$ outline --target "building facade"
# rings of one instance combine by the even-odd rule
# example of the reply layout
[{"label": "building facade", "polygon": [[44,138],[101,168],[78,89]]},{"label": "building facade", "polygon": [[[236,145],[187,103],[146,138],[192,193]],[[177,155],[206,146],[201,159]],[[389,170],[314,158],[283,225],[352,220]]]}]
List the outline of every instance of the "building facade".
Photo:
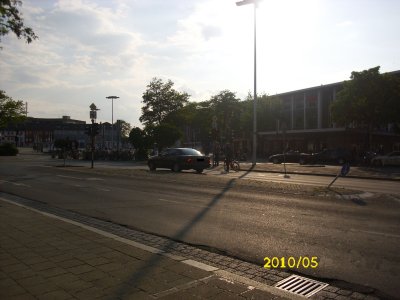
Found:
[{"label": "building facade", "polygon": [[[90,148],[91,140],[87,133],[87,126],[91,126],[84,121],[71,119],[68,115],[61,118],[35,118],[29,117],[23,122],[10,126],[5,129],[0,131],[0,143],[12,143],[19,147],[32,147],[40,151],[47,152],[53,150],[55,140],[65,140],[76,141],[78,148],[82,150]],[[123,149],[128,145],[122,143],[118,126],[112,127],[110,123],[106,122],[99,124],[99,133],[95,139],[95,148],[100,150]],[[112,139],[112,134],[115,137]],[[111,144],[113,140],[114,145]]]},{"label": "building facade", "polygon": [[285,150],[297,150],[303,152],[316,152],[326,149],[344,148],[353,151],[355,155],[360,154],[368,150],[378,151],[378,150],[386,152],[400,149],[400,135],[396,133],[394,124],[389,124],[383,127],[374,129],[370,137],[366,128],[362,128],[351,125],[344,127],[338,127],[332,120],[330,109],[331,104],[336,100],[336,96],[343,86],[343,82],[330,84],[279,94],[275,96],[282,100],[282,111],[281,118],[277,120],[274,130],[264,131],[258,132],[258,154],[266,157],[272,154],[279,153]]}]

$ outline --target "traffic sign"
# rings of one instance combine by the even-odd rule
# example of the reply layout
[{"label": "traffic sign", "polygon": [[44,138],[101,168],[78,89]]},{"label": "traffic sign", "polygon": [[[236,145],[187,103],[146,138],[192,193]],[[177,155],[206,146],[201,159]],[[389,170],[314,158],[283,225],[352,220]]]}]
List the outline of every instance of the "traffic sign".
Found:
[{"label": "traffic sign", "polygon": [[343,175],[343,177],[347,175],[350,170],[350,165],[349,163],[345,163],[342,167],[341,171],[340,173],[342,177]]}]

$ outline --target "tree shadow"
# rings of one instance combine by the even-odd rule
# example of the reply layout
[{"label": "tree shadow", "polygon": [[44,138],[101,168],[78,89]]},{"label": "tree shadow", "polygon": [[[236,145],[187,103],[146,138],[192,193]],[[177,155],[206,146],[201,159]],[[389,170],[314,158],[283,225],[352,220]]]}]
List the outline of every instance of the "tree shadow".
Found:
[{"label": "tree shadow", "polygon": [[344,194],[334,190],[330,188],[328,188],[328,190],[334,193],[339,196],[343,200],[348,200],[350,199],[353,203],[358,205],[361,206],[367,206],[367,202],[366,202],[358,195],[344,195]]}]

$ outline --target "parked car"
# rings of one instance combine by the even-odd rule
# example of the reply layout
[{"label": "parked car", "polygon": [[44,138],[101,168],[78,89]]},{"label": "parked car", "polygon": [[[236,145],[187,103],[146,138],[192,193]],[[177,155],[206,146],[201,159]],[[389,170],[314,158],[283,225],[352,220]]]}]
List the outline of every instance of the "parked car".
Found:
[{"label": "parked car", "polygon": [[318,153],[314,153],[310,155],[302,155],[300,161],[301,164],[313,164],[317,163],[330,164],[338,164],[342,165],[346,162],[351,162],[352,160],[352,156],[351,151],[344,149],[326,149]]},{"label": "parked car", "polygon": [[370,151],[366,151],[361,154],[361,162],[363,165],[367,165],[367,166],[372,164],[372,159],[373,159],[377,156],[376,152]]},{"label": "parked car", "polygon": [[269,156],[268,161],[273,163],[275,164],[279,164],[284,162],[295,163],[299,163],[303,155],[307,155],[308,154],[301,153],[298,151],[289,151],[285,153],[285,155],[282,153]]},{"label": "parked car", "polygon": [[182,170],[187,170],[194,169],[197,173],[202,173],[204,169],[211,167],[210,158],[204,155],[198,151],[194,149],[190,148],[168,148],[159,154],[155,156],[151,156],[148,160],[148,167],[152,172],[158,168],[167,168],[173,170],[174,172],[178,172]]},{"label": "parked car", "polygon": [[376,166],[396,165],[399,166],[400,166],[400,151],[395,151],[385,155],[379,155],[375,157],[371,160],[371,163]]}]

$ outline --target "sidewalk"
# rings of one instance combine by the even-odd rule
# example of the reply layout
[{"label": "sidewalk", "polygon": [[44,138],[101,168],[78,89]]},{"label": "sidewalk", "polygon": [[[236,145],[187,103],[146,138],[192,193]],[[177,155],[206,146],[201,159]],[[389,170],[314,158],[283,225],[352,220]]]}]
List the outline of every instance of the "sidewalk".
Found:
[{"label": "sidewalk", "polygon": [[83,225],[17,205],[0,199],[0,299],[7,299],[211,299],[269,299],[280,300],[301,298],[280,291],[276,289],[224,271],[196,262],[195,257],[191,260],[162,253],[153,248],[117,237]]},{"label": "sidewalk", "polygon": [[[372,179],[391,180],[400,181],[400,167],[385,167],[379,168],[373,167],[351,166],[349,172],[345,177]],[[286,163],[286,172],[289,174],[310,175],[329,176],[335,177],[341,170],[341,166],[319,165],[302,165],[291,163]],[[146,160],[138,162],[134,161],[110,161],[96,160],[94,164],[96,168],[136,169],[148,169]],[[252,167],[252,163],[248,161],[244,162],[239,162],[242,171],[251,171],[277,173],[284,173],[284,165],[268,163],[265,161],[258,161],[255,167]],[[55,165],[61,166],[65,162],[61,159],[52,159],[49,154],[47,154],[36,152],[29,148],[19,148],[20,152],[19,155],[36,156],[41,155],[44,159],[46,156],[48,161]],[[68,166],[89,166],[91,161],[76,160],[69,159],[65,161]],[[222,163],[220,166],[209,170],[222,170]]]},{"label": "sidewalk", "polygon": [[[378,168],[354,166],[351,166],[349,172],[346,177],[358,178],[392,180],[400,180],[400,167],[390,167]],[[289,174],[310,175],[331,176],[336,176],[341,170],[342,166],[328,165],[301,165],[293,163],[286,163],[286,172]],[[275,164],[263,162],[257,162],[256,166],[253,168],[251,162],[240,162],[241,170],[244,171],[253,171],[277,173],[284,173],[284,164]]]}]

